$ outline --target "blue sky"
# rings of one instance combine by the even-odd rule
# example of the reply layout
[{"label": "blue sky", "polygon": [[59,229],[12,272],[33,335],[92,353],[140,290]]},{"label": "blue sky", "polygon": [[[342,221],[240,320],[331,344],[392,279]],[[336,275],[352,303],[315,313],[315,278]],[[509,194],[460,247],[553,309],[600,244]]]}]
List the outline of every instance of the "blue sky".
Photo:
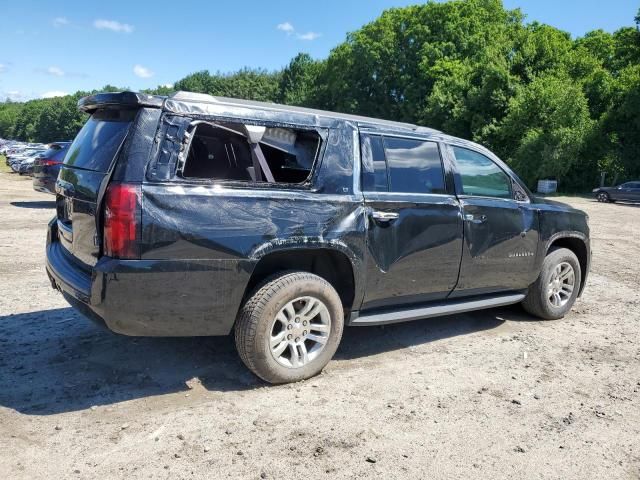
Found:
[{"label": "blue sky", "polygon": [[[1,0],[2,47],[0,51],[0,100],[7,98],[22,100],[97,88],[107,84],[139,89],[171,83],[191,72],[204,69],[227,72],[246,66],[276,69],[285,65],[297,52],[304,51],[316,58],[323,58],[352,31],[375,18],[386,8],[419,3],[415,0],[325,0],[313,2],[300,0],[265,1],[185,1],[164,7],[158,2],[146,4],[134,0],[102,2],[98,8],[94,2],[70,0],[39,2],[24,0]],[[575,37],[597,28],[613,31],[622,26],[632,25],[639,6],[638,0],[503,0],[507,8],[521,8],[529,21],[537,20],[568,31]]]}]

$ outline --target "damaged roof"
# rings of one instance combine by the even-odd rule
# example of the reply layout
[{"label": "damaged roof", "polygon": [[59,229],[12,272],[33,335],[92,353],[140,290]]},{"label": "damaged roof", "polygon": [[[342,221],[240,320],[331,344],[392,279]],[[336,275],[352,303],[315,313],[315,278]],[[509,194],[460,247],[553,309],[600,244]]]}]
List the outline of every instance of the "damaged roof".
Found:
[{"label": "damaged roof", "polygon": [[[190,114],[202,116],[215,115],[241,117],[246,116],[251,112],[249,116],[258,120],[287,121],[312,125],[325,125],[333,120],[341,120],[355,123],[362,127],[384,127],[396,130],[412,131],[418,133],[442,133],[437,130],[408,123],[398,122],[362,116],[273,103],[215,96],[199,93],[180,91],[166,97],[133,92],[100,93],[81,98],[78,102],[78,108],[82,111],[90,113],[101,107],[115,106],[134,107],[151,107],[160,108],[173,113],[184,115]],[[277,118],[283,115],[289,115],[288,119]]]}]

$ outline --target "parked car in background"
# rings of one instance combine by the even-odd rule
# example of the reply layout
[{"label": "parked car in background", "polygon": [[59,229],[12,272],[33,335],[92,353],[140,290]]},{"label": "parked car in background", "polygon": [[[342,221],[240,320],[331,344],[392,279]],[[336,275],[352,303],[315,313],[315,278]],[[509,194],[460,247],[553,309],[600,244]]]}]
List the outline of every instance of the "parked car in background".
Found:
[{"label": "parked car in background", "polygon": [[26,159],[19,163],[17,173],[20,175],[31,175],[33,171],[33,166],[35,159],[36,161],[37,156],[35,156]]},{"label": "parked car in background", "polygon": [[7,151],[6,158],[6,162],[5,160],[6,165],[11,166],[12,163],[23,160],[30,152],[25,149],[27,148],[21,147],[12,147]]},{"label": "parked car in background", "polygon": [[640,180],[632,181],[613,187],[602,187],[594,189],[593,192],[599,202],[614,202],[618,201],[635,202],[640,202]]},{"label": "parked car in background", "polygon": [[71,143],[68,141],[64,142],[54,142],[49,145],[49,149],[33,162],[33,188],[37,191],[46,193],[55,194],[55,183],[57,178],[63,161]]},{"label": "parked car in background", "polygon": [[30,149],[26,151],[26,153],[21,155],[10,157],[8,160],[9,165],[14,172],[22,174],[27,173],[31,169],[33,161],[40,155],[41,155],[47,150],[43,149]]},{"label": "parked car in background", "polygon": [[198,336],[235,334],[236,347],[244,364],[265,381],[276,383],[298,381],[318,374],[332,357],[340,342],[344,325],[380,325],[520,303],[537,318],[558,319],[566,314],[584,289],[591,259],[588,216],[571,206],[534,196],[504,162],[480,145],[425,127],[351,115],[183,92],[167,97],[130,93],[103,93],[80,99],[79,108],[91,115],[71,146],[56,181],[56,216],[49,222],[46,246],[46,269],[52,285],[80,312],[120,334],[159,336]]}]

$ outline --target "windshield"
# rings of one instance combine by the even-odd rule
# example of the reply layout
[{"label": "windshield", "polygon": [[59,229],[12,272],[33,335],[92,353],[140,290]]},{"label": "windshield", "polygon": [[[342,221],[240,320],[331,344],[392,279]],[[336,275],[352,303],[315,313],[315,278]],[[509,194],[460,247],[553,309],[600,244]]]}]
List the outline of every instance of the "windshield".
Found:
[{"label": "windshield", "polygon": [[103,172],[107,172],[116,153],[125,138],[129,126],[135,114],[135,110],[99,110],[93,114],[78,134],[70,147],[63,163],[67,166]]}]

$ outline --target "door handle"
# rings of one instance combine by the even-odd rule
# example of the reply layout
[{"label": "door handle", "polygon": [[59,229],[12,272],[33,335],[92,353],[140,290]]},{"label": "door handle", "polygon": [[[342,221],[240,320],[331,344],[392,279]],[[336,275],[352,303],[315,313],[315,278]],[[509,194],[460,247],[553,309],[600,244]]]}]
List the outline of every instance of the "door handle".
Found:
[{"label": "door handle", "polygon": [[488,218],[486,215],[475,216],[472,214],[465,214],[464,216],[464,220],[471,223],[477,224],[481,224],[486,222]]},{"label": "door handle", "polygon": [[399,218],[399,214],[395,212],[373,211],[369,214],[376,222],[383,223],[389,223]]}]

